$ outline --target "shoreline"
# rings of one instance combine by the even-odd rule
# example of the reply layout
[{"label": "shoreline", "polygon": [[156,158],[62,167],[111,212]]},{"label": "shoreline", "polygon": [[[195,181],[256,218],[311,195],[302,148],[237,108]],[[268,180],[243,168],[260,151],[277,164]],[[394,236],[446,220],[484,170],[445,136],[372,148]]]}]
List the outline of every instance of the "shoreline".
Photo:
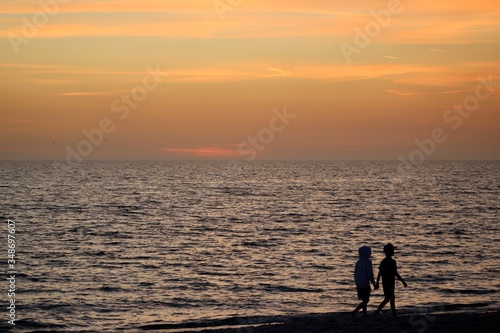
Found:
[{"label": "shoreline", "polygon": [[496,308],[480,309],[469,309],[465,310],[453,309],[433,311],[433,307],[416,311],[401,311],[400,315],[394,318],[389,311],[383,312],[379,317],[369,313],[366,317],[359,315],[353,317],[350,312],[336,312],[321,314],[311,314],[292,316],[246,317],[239,317],[201,322],[194,322],[179,324],[155,324],[142,326],[138,329],[145,332],[191,333],[313,333],[342,332],[346,333],[363,332],[374,333],[378,332],[391,333],[414,333],[435,332],[439,333],[460,332],[468,333],[491,332],[500,332],[500,309]]}]

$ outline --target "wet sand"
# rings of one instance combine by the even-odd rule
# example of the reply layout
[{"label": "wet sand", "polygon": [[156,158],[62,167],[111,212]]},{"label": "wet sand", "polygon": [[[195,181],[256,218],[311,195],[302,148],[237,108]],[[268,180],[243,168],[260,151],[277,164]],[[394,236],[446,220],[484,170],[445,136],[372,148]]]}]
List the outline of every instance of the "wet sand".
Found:
[{"label": "wet sand", "polygon": [[235,318],[199,323],[182,324],[178,325],[160,324],[141,327],[143,331],[154,332],[197,333],[201,332],[209,333],[317,333],[338,332],[349,333],[360,332],[373,333],[377,332],[392,333],[417,333],[432,332],[443,333],[460,332],[469,333],[500,332],[500,310],[491,309],[471,312],[458,311],[446,312],[435,312],[424,310],[420,310],[414,313],[408,312],[395,317],[386,312],[379,316],[369,315],[365,317],[357,316],[353,318],[350,313],[314,314],[301,316],[240,318]]}]

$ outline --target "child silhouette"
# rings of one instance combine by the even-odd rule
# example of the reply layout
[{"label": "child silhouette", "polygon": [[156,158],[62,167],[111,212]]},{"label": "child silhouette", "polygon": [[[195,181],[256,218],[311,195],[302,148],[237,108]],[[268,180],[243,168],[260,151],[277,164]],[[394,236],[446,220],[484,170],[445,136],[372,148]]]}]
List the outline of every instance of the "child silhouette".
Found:
[{"label": "child silhouette", "polygon": [[391,309],[394,316],[397,316],[395,305],[395,278],[401,281],[405,288],[407,284],[404,280],[399,274],[397,268],[396,261],[392,257],[396,248],[390,243],[389,243],[384,246],[383,250],[386,256],[382,261],[380,265],[376,283],[374,288],[378,289],[380,277],[382,277],[382,282],[384,294],[384,300],[380,304],[376,311],[375,311],[374,315],[378,315],[387,303],[390,302]]},{"label": "child silhouette", "polygon": [[351,314],[354,315],[361,309],[363,310],[363,314],[366,315],[367,311],[367,303],[368,305],[371,290],[370,286],[370,282],[375,286],[372,264],[371,260],[369,259],[371,255],[371,248],[367,246],[363,246],[359,248],[359,259],[356,264],[354,273],[358,296],[362,301]]}]

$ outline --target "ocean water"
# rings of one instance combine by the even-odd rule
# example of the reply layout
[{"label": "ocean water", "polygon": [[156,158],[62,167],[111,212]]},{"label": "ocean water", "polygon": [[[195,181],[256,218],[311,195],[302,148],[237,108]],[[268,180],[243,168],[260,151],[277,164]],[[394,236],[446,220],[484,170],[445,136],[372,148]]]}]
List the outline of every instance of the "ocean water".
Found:
[{"label": "ocean water", "polygon": [[[374,270],[383,258],[382,246],[388,241],[399,247],[395,257],[401,274],[409,283],[406,289],[397,282],[397,306],[402,312],[430,306],[461,306],[498,308],[500,281],[499,268],[500,162],[431,162],[416,168],[406,178],[398,175],[396,162],[272,162],[230,163],[222,162],[85,162],[71,169],[62,168],[51,162],[0,162],[0,211],[3,227],[1,250],[7,252],[7,218],[16,221],[16,331],[108,331],[140,329],[148,325],[163,323],[173,324],[245,316],[291,315],[352,310],[358,302],[352,274],[360,245],[372,246]],[[368,306],[372,310],[383,297],[381,291],[375,291]]]}]

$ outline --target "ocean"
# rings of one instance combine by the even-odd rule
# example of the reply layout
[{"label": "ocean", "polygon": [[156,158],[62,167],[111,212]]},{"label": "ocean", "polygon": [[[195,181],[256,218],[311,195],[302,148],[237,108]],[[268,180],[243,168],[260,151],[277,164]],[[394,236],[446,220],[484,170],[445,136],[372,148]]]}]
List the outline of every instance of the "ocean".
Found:
[{"label": "ocean", "polygon": [[[99,331],[138,330],[158,323],[177,324],[250,316],[290,315],[350,311],[358,304],[353,277],[360,245],[372,246],[374,272],[383,258],[382,246],[389,241],[398,247],[395,257],[401,275],[408,283],[408,289],[396,282],[396,306],[402,312],[428,307],[452,306],[498,308],[500,281],[499,268],[500,162],[428,162],[403,177],[397,171],[397,162],[129,162],[88,161],[69,169],[52,162],[0,162],[0,214],[3,225],[1,248],[6,259],[8,219],[15,221],[16,279],[16,331]],[[373,311],[383,297],[381,290],[372,293],[369,311]],[[2,327],[6,327],[8,310],[3,306],[5,314]],[[8,285],[5,281],[3,294],[6,301]]]}]

